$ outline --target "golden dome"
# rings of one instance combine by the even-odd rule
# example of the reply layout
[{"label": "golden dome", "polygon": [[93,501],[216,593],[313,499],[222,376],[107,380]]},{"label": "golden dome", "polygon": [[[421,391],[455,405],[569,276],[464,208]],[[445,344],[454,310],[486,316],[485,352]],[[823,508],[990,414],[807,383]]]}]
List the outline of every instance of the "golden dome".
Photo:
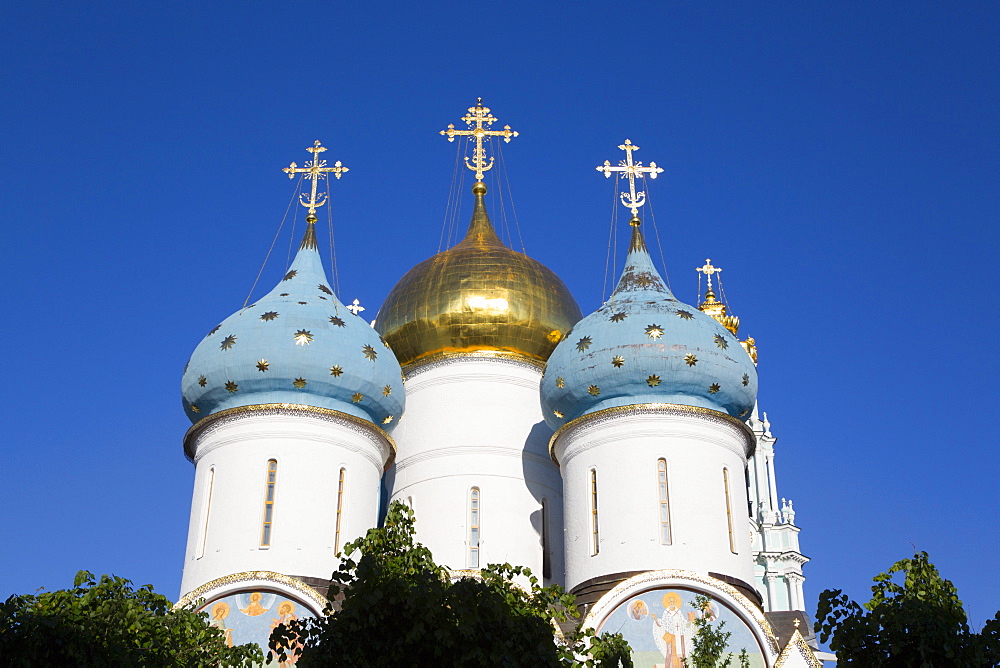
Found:
[{"label": "golden dome", "polygon": [[498,237],[486,212],[484,201],[486,185],[478,181],[474,186],[475,208],[466,238],[451,248],[437,254],[414,267],[391,290],[377,318],[376,328],[395,353],[401,365],[447,355],[489,352],[545,362],[557,344],[583,315],[567,287],[551,270],[524,254],[511,250]]}]

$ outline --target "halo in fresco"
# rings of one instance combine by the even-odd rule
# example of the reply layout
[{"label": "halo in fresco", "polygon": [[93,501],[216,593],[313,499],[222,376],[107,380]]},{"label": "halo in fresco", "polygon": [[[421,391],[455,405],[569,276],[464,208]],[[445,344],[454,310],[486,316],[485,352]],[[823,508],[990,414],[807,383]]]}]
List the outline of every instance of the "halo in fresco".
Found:
[{"label": "halo in fresco", "polygon": [[[278,626],[296,619],[316,617],[303,603],[278,593],[262,590],[252,590],[232,594],[208,603],[199,610],[210,614],[210,624],[224,631],[228,646],[238,645],[252,642],[258,644],[266,654],[271,631]],[[297,653],[293,651],[288,661],[276,664],[280,666],[293,665],[297,660]]]},{"label": "halo in fresco", "polygon": [[766,664],[761,650],[751,630],[731,609],[713,599],[705,609],[697,609],[694,602],[698,592],[682,589],[662,588],[649,590],[635,595],[619,604],[606,618],[596,633],[621,633],[631,646],[634,668],[684,668],[685,660],[692,648],[691,642],[696,630],[694,619],[705,618],[714,625],[724,622],[723,631],[732,632],[728,645],[735,666],[740,649],[746,649],[752,668],[764,668]]}]

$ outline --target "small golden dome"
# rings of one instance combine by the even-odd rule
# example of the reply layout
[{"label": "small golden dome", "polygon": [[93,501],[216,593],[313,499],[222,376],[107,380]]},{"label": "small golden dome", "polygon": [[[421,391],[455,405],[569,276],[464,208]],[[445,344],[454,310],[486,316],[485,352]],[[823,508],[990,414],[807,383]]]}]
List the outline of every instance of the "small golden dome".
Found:
[{"label": "small golden dome", "polygon": [[376,328],[395,353],[401,365],[447,355],[491,352],[544,362],[557,344],[583,315],[567,287],[551,270],[524,254],[511,250],[498,237],[486,212],[484,201],[486,186],[478,181],[474,186],[475,208],[466,238],[451,248],[437,254],[414,267],[391,290],[377,318]]}]

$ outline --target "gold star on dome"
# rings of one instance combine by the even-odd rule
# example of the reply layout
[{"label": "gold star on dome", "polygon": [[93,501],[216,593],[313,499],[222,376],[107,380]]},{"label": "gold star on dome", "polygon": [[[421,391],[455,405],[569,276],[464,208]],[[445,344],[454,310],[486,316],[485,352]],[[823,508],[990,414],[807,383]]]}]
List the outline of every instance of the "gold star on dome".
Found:
[{"label": "gold star on dome", "polygon": [[283,281],[287,281],[293,278],[297,275],[297,271],[295,270],[289,270],[285,275],[282,280]]},{"label": "gold star on dome", "polygon": [[728,349],[728,343],[724,337],[720,334],[715,334],[714,340],[717,346],[721,349]]},{"label": "gold star on dome", "polygon": [[275,319],[279,316],[279,312],[269,311],[270,312],[263,313],[260,317],[261,320],[267,322],[271,321]]},{"label": "gold star on dome", "polygon": [[313,339],[310,331],[304,329],[300,329],[293,335],[293,339],[296,345],[300,345],[304,346],[310,344]]},{"label": "gold star on dome", "polygon": [[205,387],[207,383],[207,378],[203,375],[201,375],[198,380],[198,384],[202,387]]},{"label": "gold star on dome", "polygon": [[307,302],[303,301],[299,301],[298,304],[303,305],[307,305]]},{"label": "gold star on dome", "polygon": [[370,345],[367,344],[363,346],[362,351],[364,356],[371,361],[374,361],[377,357],[377,351]]},{"label": "gold star on dome", "polygon": [[718,393],[721,389],[720,385],[717,383],[712,383],[714,384],[710,385],[708,389],[709,393],[713,394]]},{"label": "gold star on dome", "polygon": [[282,294],[278,295],[282,297],[289,296],[290,293],[281,293]]},{"label": "gold star on dome", "polygon": [[330,368],[330,374],[336,377],[340,377],[343,373],[343,368],[339,365],[335,365]]},{"label": "gold star on dome", "polygon": [[561,412],[557,410],[553,410],[553,413],[555,417],[562,419],[564,418],[564,414]]},{"label": "gold star on dome", "polygon": [[383,396],[390,396],[392,391],[391,385],[387,385],[383,387],[382,392]]},{"label": "gold star on dome", "polygon": [[744,409],[743,411],[739,413],[739,417],[745,417],[749,411],[749,409]]},{"label": "gold star on dome", "polygon": [[210,336],[217,332],[221,328],[221,324],[213,328],[206,336]]},{"label": "gold star on dome", "polygon": [[601,391],[599,387],[595,385],[592,385],[588,387],[588,393],[589,393],[594,396],[598,396],[599,395]]},{"label": "gold star on dome", "polygon": [[257,369],[262,372],[268,371],[269,367],[269,362],[265,359],[260,359],[256,364]]},{"label": "gold star on dome", "polygon": [[747,386],[749,383],[749,379],[750,381],[748,374],[743,374],[742,381],[743,386]]},{"label": "gold star on dome", "polygon": [[648,272],[646,272],[636,276],[634,279],[634,282],[641,287],[647,287],[655,282]]},{"label": "gold star on dome", "polygon": [[229,393],[234,393],[238,391],[238,384],[232,381],[227,381],[225,384],[225,388]]},{"label": "gold star on dome", "polygon": [[384,424],[388,424],[392,422],[394,418],[394,416],[393,415],[389,415],[381,421]]},{"label": "gold star on dome", "polygon": [[327,294],[332,295],[334,295],[333,294],[330,288],[323,284],[319,284],[318,289]]},{"label": "gold star on dome", "polygon": [[222,350],[226,350],[231,349],[234,345],[237,339],[234,335],[228,335],[222,342],[220,348]]},{"label": "gold star on dome", "polygon": [[611,362],[614,367],[619,368],[623,366],[625,361],[623,356],[618,355],[613,357]]},{"label": "gold star on dome", "polygon": [[586,350],[591,346],[592,342],[592,338],[589,336],[583,336],[576,345],[576,350],[582,352]]},{"label": "gold star on dome", "polygon": [[662,327],[656,324],[652,324],[645,327],[645,332],[649,338],[657,340],[663,335],[663,331]]},{"label": "gold star on dome", "polygon": [[359,393],[354,393],[351,398],[352,403],[358,403],[363,400],[364,396],[363,394]]},{"label": "gold star on dome", "polygon": [[332,316],[329,318],[329,322],[334,325],[340,327],[345,327],[346,325],[345,321],[336,316]]},{"label": "gold star on dome", "polygon": [[619,311],[621,312],[617,312],[610,316],[609,320],[613,322],[620,322],[624,320],[628,315],[623,311]]},{"label": "gold star on dome", "polygon": [[697,357],[693,354],[687,354],[683,360],[690,366],[695,366],[698,361]]},{"label": "gold star on dome", "polygon": [[651,387],[656,387],[662,382],[659,376],[654,374],[649,376],[646,380],[647,384]]},{"label": "gold star on dome", "polygon": [[307,382],[304,378],[300,377],[294,380],[292,384],[298,389],[302,389],[306,387]]},{"label": "gold star on dome", "polygon": [[557,377],[555,384],[557,388],[564,388],[566,383],[565,384],[565,379],[562,377]]},{"label": "gold star on dome", "polygon": [[195,413],[200,413],[200,408],[193,404],[190,404],[190,409]]},{"label": "gold star on dome", "polygon": [[677,315],[683,319],[688,320],[693,319],[693,314],[685,310],[678,310]]}]

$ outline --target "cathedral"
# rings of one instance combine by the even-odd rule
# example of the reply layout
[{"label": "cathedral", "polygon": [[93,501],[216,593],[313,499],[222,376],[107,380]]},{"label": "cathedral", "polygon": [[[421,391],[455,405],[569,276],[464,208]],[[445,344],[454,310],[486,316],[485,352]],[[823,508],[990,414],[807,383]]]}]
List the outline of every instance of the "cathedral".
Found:
[{"label": "cathedral", "polygon": [[751,666],[823,666],[805,609],[799,532],[792,503],[778,496],[772,427],[757,405],[757,352],[753,338],[739,339],[739,320],[716,295],[720,269],[705,261],[706,292],[691,306],[676,299],[648,253],[641,215],[650,181],[663,169],[634,160],[639,147],[625,140],[623,159],[596,167],[621,185],[621,204],[628,210],[631,237],[616,286],[600,308],[585,315],[564,283],[542,263],[505,245],[488,217],[486,174],[495,165],[490,143],[517,137],[480,102],[440,134],[469,148],[464,165],[475,174],[471,220],[463,240],[414,266],[400,278],[371,323],[338,297],[320,257],[315,214],[329,196],[317,189],[348,171],[339,161],[329,165],[320,142],[308,148],[311,160],[283,170],[300,181],[307,226],[294,260],[273,290],[221,321],[198,343],[182,375],[183,408],[192,423],[182,447],[196,469],[179,605],[197,602],[232,643],[256,642],[265,647],[271,628],[288,620],[323,615],[329,581],[343,546],[377,525],[389,502],[402,501],[415,511],[417,537],[456,577],[471,576],[491,562],[526,566],[546,584],[560,584],[576,596],[588,628],[625,635],[637,667],[683,667],[698,619],[725,620],[731,652],[746,650]]}]

